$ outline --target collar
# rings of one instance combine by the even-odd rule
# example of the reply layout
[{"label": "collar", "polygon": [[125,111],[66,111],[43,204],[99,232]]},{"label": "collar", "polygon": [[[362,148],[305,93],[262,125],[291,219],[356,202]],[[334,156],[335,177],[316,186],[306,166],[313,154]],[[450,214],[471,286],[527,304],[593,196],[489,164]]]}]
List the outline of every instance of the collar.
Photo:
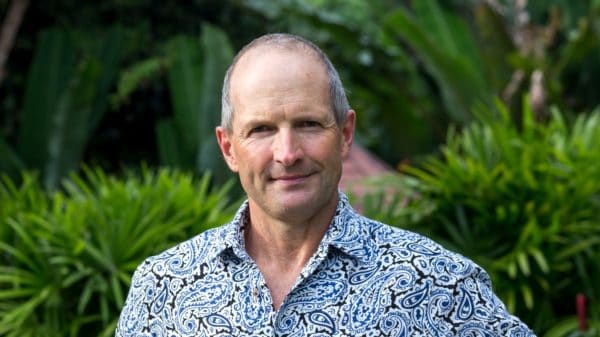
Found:
[{"label": "collar", "polygon": [[[354,210],[350,204],[348,198],[343,192],[338,191],[338,203],[335,214],[326,233],[321,242],[319,249],[326,248],[330,246],[334,247],[345,254],[366,263],[372,262],[376,255],[375,252],[376,246],[370,238],[372,229],[372,221],[363,217]],[[243,259],[248,256],[244,246],[243,229],[249,220],[249,208],[247,199],[239,208],[232,221],[225,225],[216,229],[217,233],[214,238],[213,248],[210,254],[212,258],[220,254],[229,249],[231,249],[236,256]]]},{"label": "collar", "polygon": [[376,246],[371,237],[373,229],[374,222],[357,213],[350,204],[348,198],[343,192],[339,191],[338,205],[334,216],[328,230],[325,235],[320,246],[332,246],[349,256],[365,263],[373,262],[376,257]]}]

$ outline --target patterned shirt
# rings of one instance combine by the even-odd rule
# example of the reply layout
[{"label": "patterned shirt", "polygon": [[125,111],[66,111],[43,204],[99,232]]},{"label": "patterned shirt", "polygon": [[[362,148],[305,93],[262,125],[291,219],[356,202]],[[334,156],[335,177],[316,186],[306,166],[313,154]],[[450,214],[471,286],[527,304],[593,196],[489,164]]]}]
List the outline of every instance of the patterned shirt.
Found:
[{"label": "patterned shirt", "polygon": [[187,336],[467,336],[534,336],[533,332],[516,317],[511,316],[493,292],[487,273],[468,259],[446,250],[428,238],[365,218],[353,210],[341,192],[335,215],[317,250],[306,265],[278,311],[273,309],[270,293],[258,268],[244,248],[243,229],[249,220],[248,203],[243,204],[231,223],[205,232],[158,255],[150,258],[140,265],[134,274],[131,287],[117,327],[116,336],[172,337]]}]

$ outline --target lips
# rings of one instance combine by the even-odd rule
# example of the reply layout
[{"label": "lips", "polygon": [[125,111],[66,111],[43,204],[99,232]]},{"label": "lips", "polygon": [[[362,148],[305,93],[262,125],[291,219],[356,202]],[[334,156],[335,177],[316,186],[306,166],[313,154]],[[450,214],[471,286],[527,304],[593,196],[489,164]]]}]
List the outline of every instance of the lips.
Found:
[{"label": "lips", "polygon": [[294,175],[290,176],[282,176],[274,178],[274,180],[296,180],[304,178],[308,176],[309,175]]},{"label": "lips", "polygon": [[312,175],[314,173],[309,173],[305,174],[291,174],[281,175],[275,176],[271,178],[272,181],[291,182],[299,182]]}]

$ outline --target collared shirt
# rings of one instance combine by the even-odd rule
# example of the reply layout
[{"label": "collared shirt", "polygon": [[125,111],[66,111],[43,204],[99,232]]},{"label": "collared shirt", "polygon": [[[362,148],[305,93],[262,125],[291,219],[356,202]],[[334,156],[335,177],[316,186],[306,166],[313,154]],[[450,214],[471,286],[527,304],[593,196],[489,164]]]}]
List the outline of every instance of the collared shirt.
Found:
[{"label": "collared shirt", "polygon": [[134,273],[130,290],[118,323],[116,337],[240,336],[508,336],[517,337],[534,336],[533,332],[517,318],[510,315],[492,290],[488,274],[467,258],[448,251],[426,237],[365,218],[353,210],[344,194],[340,193],[336,213],[317,250],[306,265],[278,311],[274,310],[269,291],[259,270],[244,248],[243,229],[249,218],[247,202],[242,205],[233,220],[228,224],[201,234],[143,262]]}]

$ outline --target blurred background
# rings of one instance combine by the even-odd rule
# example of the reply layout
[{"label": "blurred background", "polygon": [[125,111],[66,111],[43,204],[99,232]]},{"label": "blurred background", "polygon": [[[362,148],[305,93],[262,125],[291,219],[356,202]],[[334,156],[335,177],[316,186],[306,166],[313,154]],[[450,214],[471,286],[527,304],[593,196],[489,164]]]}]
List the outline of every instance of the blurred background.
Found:
[{"label": "blurred background", "polygon": [[111,336],[135,266],[146,257],[197,233],[227,221],[239,203],[240,188],[220,157],[213,131],[220,119],[220,91],[224,74],[236,51],[253,38],[269,32],[288,32],[301,35],[317,43],[337,66],[358,119],[356,142],[384,161],[395,172],[360,181],[361,193],[350,194],[366,215],[431,236],[449,248],[464,253],[491,273],[495,289],[507,306],[542,336],[600,336],[600,305],[600,7],[600,0],[408,0],[150,1],[0,0],[0,267],[0,336]]}]

